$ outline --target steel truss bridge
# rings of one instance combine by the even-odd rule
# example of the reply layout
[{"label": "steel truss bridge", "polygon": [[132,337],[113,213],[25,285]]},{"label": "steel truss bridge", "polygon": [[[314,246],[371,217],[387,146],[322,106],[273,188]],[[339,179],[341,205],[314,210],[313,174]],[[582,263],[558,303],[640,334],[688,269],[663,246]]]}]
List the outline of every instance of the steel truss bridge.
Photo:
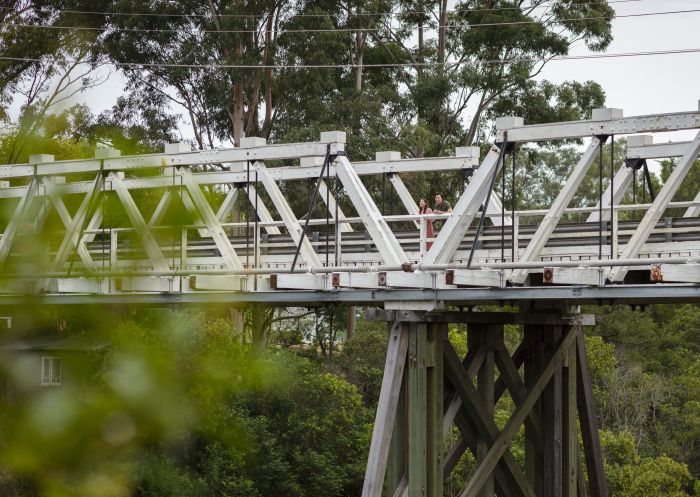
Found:
[{"label": "steel truss bridge", "polygon": [[[450,475],[464,453],[470,450],[477,463],[460,497],[520,497],[579,496],[608,497],[582,330],[594,317],[580,314],[578,304],[589,302],[700,302],[700,193],[690,202],[672,201],[700,153],[700,132],[692,142],[654,144],[654,133],[700,128],[700,109],[691,112],[625,117],[619,109],[594,109],[591,120],[525,126],[521,117],[498,118],[496,140],[482,159],[478,147],[457,148],[454,157],[403,159],[397,152],[378,152],[374,161],[352,162],[345,152],[345,133],[323,132],[319,142],[271,145],[258,138],[245,138],[238,148],[191,152],[187,144],[167,144],[164,153],[123,157],[115,149],[98,150],[94,159],[58,161],[47,155],[32,156],[28,164],[0,166],[0,201],[7,216],[0,244],[0,305],[35,304],[262,304],[276,306],[342,304],[375,306],[369,317],[389,323],[389,344],[362,497],[442,497],[444,477]],[[521,144],[584,138],[588,145],[549,208],[538,210],[517,210],[517,198],[496,180],[517,173],[513,152]],[[452,171],[468,179],[450,215],[420,215],[416,203],[417,192],[410,192],[401,176]],[[647,159],[677,158],[676,167],[658,192],[649,191],[649,202],[622,203],[640,173],[648,181]],[[385,215],[362,181],[363,176],[387,177],[405,208],[404,215]],[[596,164],[609,185],[593,207],[569,207],[585,176]],[[314,185],[307,213],[324,204],[326,219],[296,214],[284,194],[302,183]],[[617,171],[602,171],[601,146],[618,136],[627,136],[627,160]],[[469,353],[460,358],[447,338],[448,323],[467,323]],[[494,404],[506,393],[514,401],[515,411],[502,429],[494,423]],[[515,351],[505,349],[505,324],[523,325],[522,341]],[[523,424],[525,428],[525,462],[521,466],[509,448]],[[481,303],[507,303],[518,312],[479,312],[463,309]],[[231,213],[242,197],[247,204],[245,221],[233,221]],[[455,427],[460,436],[453,445],[444,448],[444,435]],[[145,199],[158,198],[156,208],[144,213]],[[220,205],[211,205],[212,190],[224,197]],[[428,221],[440,227],[429,237]],[[187,222],[172,212],[187,210]]]}]

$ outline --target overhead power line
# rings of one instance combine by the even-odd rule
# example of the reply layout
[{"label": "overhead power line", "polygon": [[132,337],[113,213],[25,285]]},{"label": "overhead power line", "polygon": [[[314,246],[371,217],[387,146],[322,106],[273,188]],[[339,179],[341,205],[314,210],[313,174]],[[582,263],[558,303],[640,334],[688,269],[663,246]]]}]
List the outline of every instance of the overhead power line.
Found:
[{"label": "overhead power line", "polygon": [[[73,26],[40,25],[20,23],[5,23],[4,26],[14,26],[24,28],[81,31],[93,31],[132,32],[139,33],[152,32],[157,33],[161,32],[180,33],[183,29],[137,28],[112,28]],[[697,13],[700,9],[685,9],[681,10],[626,14],[611,16],[591,16],[560,19],[556,20],[556,24],[594,20],[600,20],[643,17],[680,14]],[[367,28],[339,28],[329,29],[325,28],[313,29],[283,29],[275,32],[279,34],[286,33],[302,33],[309,34],[313,33],[364,32],[378,32],[384,30],[387,26]],[[538,24],[545,24],[545,22],[534,20],[516,21],[472,24],[453,24],[441,26],[434,28],[457,29],[467,29],[485,27],[510,26]],[[199,33],[214,34],[262,34],[268,30],[198,30]]]},{"label": "overhead power line", "polygon": [[[197,17],[209,19],[213,19],[213,15],[209,14],[186,14],[170,13],[140,12],[92,11],[65,9],[61,9],[57,12],[62,13],[85,15],[103,15],[114,16],[147,17],[186,18],[192,18]],[[550,8],[555,5],[551,3],[550,4],[532,5],[528,5],[517,7],[503,7],[464,9],[467,12],[486,12],[520,10],[525,10],[539,8]],[[349,13],[346,16],[353,17],[378,17],[402,15],[410,15],[427,14],[427,12],[415,11],[391,11],[389,12],[371,12]],[[266,18],[269,14],[217,14],[216,18],[242,18],[247,19]],[[290,18],[302,17],[317,18],[328,17],[330,14],[319,14],[298,13],[290,15]],[[607,4],[627,3],[647,1],[648,0],[607,0]],[[578,2],[570,5],[574,6],[601,5],[600,2],[591,2]],[[4,8],[0,7],[0,10],[13,10],[9,7]],[[455,10],[448,10],[448,14],[455,13]]]},{"label": "overhead power line", "polygon": [[[104,63],[123,68],[180,68],[223,69],[351,69],[359,66],[350,63],[338,64],[292,64],[258,65],[212,64],[145,63],[110,61]],[[700,53],[700,48],[687,48],[665,50],[611,53],[558,56],[547,58],[524,58],[481,60],[477,63],[484,64],[512,64],[526,62],[564,61],[576,60],[621,58],[647,56]],[[396,63],[364,64],[360,66],[364,69],[381,68],[398,68],[437,67],[441,66],[454,67],[472,64],[472,61],[451,61],[447,62]],[[0,56],[0,61],[41,62],[49,59]],[[66,63],[90,63],[74,60],[65,60]]]}]

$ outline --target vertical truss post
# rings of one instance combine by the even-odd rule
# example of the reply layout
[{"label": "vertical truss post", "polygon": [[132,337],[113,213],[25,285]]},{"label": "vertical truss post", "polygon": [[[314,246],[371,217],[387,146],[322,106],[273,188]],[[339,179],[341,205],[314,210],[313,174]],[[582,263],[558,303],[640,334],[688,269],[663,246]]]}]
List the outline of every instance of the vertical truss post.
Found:
[{"label": "vertical truss post", "polygon": [[403,374],[397,406],[393,430],[391,436],[386,482],[387,495],[392,496],[396,493],[398,488],[403,487],[402,490],[407,490],[407,449],[407,400],[406,389],[407,379],[405,374]]},{"label": "vertical truss post", "polygon": [[[593,137],[589,145],[547,213],[544,217],[520,259],[523,262],[532,262],[539,256],[546,243],[556,227],[565,210],[568,206],[594,160],[601,145],[600,138]],[[529,269],[515,269],[511,275],[511,281],[515,284],[523,284],[529,273]]]}]

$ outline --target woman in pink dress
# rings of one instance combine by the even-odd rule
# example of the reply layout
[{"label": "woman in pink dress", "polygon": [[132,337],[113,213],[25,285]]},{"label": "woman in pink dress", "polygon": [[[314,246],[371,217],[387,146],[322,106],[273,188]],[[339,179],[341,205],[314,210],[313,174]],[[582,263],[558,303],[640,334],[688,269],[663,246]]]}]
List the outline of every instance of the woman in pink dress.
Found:
[{"label": "woman in pink dress", "polygon": [[[423,215],[426,214],[432,214],[433,212],[425,198],[421,198],[419,202],[419,214]],[[426,219],[426,238],[434,238],[433,223],[433,219]],[[426,250],[430,249],[432,245],[431,240],[426,243]],[[420,223],[422,220],[417,221]]]}]

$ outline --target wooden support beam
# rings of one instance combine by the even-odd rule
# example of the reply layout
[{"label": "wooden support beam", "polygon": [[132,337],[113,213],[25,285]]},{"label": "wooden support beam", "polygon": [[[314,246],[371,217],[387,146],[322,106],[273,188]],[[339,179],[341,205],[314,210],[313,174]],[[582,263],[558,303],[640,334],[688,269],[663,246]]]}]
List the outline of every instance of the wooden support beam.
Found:
[{"label": "wooden support beam", "polygon": [[[490,418],[494,417],[494,403],[495,353],[496,346],[503,343],[503,325],[472,325],[469,329],[469,335],[473,337],[470,343],[484,349],[484,361],[477,375],[477,390]],[[477,437],[477,450],[476,454],[477,464],[485,458],[490,448],[489,439],[478,432]],[[493,497],[494,491],[494,485],[493,474],[486,479],[479,494],[480,497]]]},{"label": "wooden support beam", "polygon": [[[444,349],[445,365],[445,372],[450,382],[461,397],[464,404],[463,409],[471,419],[477,431],[485,436],[492,447],[490,453],[494,450],[493,446],[498,436],[498,429],[486,409],[474,386],[464,375],[464,369],[453,347],[447,342]],[[508,444],[504,443],[498,459],[502,457],[507,464],[510,474],[516,482],[518,495],[534,497],[536,495],[528,483],[522,471],[518,466],[508,448]],[[488,472],[489,476],[493,468]],[[513,462],[512,466],[509,461]]]},{"label": "wooden support beam", "polygon": [[[525,342],[521,341],[516,350],[511,358],[511,362],[512,362],[517,372],[523,364],[525,359]],[[507,387],[505,380],[501,372],[501,374],[495,384],[494,391],[496,401],[498,401],[505,391]]]},{"label": "wooden support beam", "polygon": [[396,322],[391,328],[383,378],[366,469],[362,497],[381,497],[388,457],[389,444],[394,424],[408,345],[408,325]]},{"label": "wooden support beam", "polygon": [[[542,394],[542,406],[541,417],[543,429],[541,433],[543,437],[543,497],[560,497],[562,489],[562,380],[561,367],[557,366],[554,371]],[[562,333],[562,328],[558,326],[544,328],[545,357],[548,362],[561,339]],[[568,348],[564,356],[568,356]]]},{"label": "wooden support beam", "polygon": [[423,323],[409,323],[408,369],[408,497],[424,497],[427,484],[427,379],[426,363],[427,353],[427,325]]},{"label": "wooden support beam", "polygon": [[563,458],[562,475],[563,481],[561,497],[577,497],[578,457],[579,457],[578,434],[576,419],[576,345],[572,345],[564,361],[562,371],[562,410],[563,426],[562,448]]},{"label": "wooden support beam", "polygon": [[585,341],[582,329],[579,329],[576,335],[577,355],[577,401],[588,476],[588,485],[591,497],[608,497],[608,490],[603,467],[602,452],[600,444],[597,420],[595,410],[591,380],[586,353]]},{"label": "wooden support beam", "polygon": [[526,398],[520,403],[502,431],[498,435],[492,444],[489,452],[478,465],[467,485],[461,493],[459,497],[476,497],[494,470],[498,462],[507,451],[520,426],[549,382],[556,369],[560,367],[563,358],[576,339],[576,327],[571,327],[556,349],[549,362],[532,387],[528,391]]},{"label": "wooden support beam", "polygon": [[386,479],[386,485],[387,495],[393,495],[401,487],[407,492],[407,426],[407,397],[406,393],[407,379],[405,373],[402,377],[393,430],[391,437]]},{"label": "wooden support beam", "polygon": [[443,497],[443,409],[444,387],[443,346],[448,337],[448,325],[444,323],[434,323],[427,325],[427,348],[426,369],[427,391],[427,478],[426,497]]},{"label": "wooden support beam", "polygon": [[[524,338],[523,342],[524,348],[524,375],[526,388],[531,390],[541,372],[543,359],[543,335],[541,327],[525,325],[524,330]],[[542,430],[540,426],[533,430],[531,426],[525,425],[525,468],[528,480],[539,497],[542,493],[543,457],[542,452],[541,434]],[[539,420],[541,412],[539,399],[533,405],[532,411]]]}]

